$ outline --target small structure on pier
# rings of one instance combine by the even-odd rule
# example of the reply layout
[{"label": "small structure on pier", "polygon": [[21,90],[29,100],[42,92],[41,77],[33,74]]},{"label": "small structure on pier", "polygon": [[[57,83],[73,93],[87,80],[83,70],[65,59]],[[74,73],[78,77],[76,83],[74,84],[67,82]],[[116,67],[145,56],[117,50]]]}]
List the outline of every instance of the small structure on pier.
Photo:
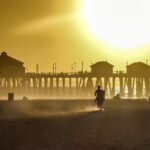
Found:
[{"label": "small structure on pier", "polygon": [[[23,62],[9,56],[8,56],[6,52],[2,52],[0,56],[0,95],[5,95],[10,92],[20,94],[21,96],[30,94],[33,95],[39,95],[40,94],[44,96],[47,94],[49,96],[61,96],[59,97],[68,96],[82,96],[80,97],[87,96],[93,96],[93,94],[98,85],[101,85],[105,92],[107,97],[110,98],[114,96],[119,93],[120,97],[137,98],[150,97],[150,66],[146,64],[141,62],[137,62],[129,65],[127,65],[127,72],[124,73],[122,72],[113,73],[113,65],[106,61],[100,61],[90,66],[91,68],[91,72],[81,72],[73,74],[67,73],[55,73],[56,63],[54,66],[54,74],[50,73],[39,73],[39,68],[37,64],[36,69],[36,73],[25,73],[25,69],[23,65]],[[83,69],[83,63],[82,66]]]},{"label": "small structure on pier", "polygon": [[137,76],[135,77],[140,76],[142,77],[145,76],[143,77],[148,76],[150,75],[150,66],[142,62],[137,62],[133,63],[127,66],[127,73],[128,75]]},{"label": "small structure on pier", "polygon": [[23,65],[24,63],[23,62],[9,56],[8,56],[6,52],[2,52],[0,56],[0,75],[6,77],[21,76],[25,74],[25,67]]},{"label": "small structure on pier", "polygon": [[149,79],[150,71],[150,67],[149,65],[142,62],[136,62],[134,63],[133,63],[127,66],[127,70],[128,82],[128,95],[129,97],[133,97],[133,95],[136,95],[136,97],[140,98],[144,96],[149,96],[150,94],[150,88]]},{"label": "small structure on pier", "polygon": [[113,68],[114,66],[106,61],[100,61],[90,66],[91,68],[91,73],[95,75],[100,75],[105,76],[114,74],[113,73]]}]

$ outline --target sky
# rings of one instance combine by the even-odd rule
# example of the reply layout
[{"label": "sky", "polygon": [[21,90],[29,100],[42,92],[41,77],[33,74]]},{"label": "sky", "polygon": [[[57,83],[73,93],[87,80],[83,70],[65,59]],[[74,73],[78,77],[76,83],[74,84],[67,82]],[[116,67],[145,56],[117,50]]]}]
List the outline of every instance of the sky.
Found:
[{"label": "sky", "polygon": [[[36,64],[39,64],[40,72],[52,72],[53,63],[57,63],[57,72],[71,72],[71,65],[76,62],[76,70],[79,71],[81,70],[81,62],[84,61],[84,70],[90,70],[90,65],[98,61],[107,61],[111,63],[115,66],[114,70],[124,70],[127,63],[131,63],[137,61],[141,61],[145,62],[149,58],[150,54],[149,50],[150,48],[148,41],[145,45],[141,45],[135,48],[121,48],[110,44],[102,38],[98,38],[95,33],[92,32],[90,25],[89,20],[87,21],[83,16],[83,11],[85,4],[85,0],[0,0],[0,52],[5,51],[11,56],[16,58],[24,62],[25,67],[31,72],[35,71]],[[86,15],[91,11],[87,9]],[[95,13],[98,14],[93,16],[99,16],[98,12]]]}]

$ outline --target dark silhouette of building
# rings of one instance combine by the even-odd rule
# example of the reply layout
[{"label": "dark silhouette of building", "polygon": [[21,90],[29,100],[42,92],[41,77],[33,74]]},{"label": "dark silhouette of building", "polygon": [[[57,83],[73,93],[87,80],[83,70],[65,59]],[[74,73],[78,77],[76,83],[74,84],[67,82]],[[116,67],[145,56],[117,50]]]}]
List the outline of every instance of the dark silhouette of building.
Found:
[{"label": "dark silhouette of building", "polygon": [[143,95],[143,89],[145,92],[147,97],[148,95],[149,97],[150,91],[149,93],[150,89],[150,84],[149,79],[150,71],[150,67],[149,65],[142,62],[137,62],[133,63],[127,66],[128,83],[128,88],[129,94],[128,92],[129,97],[132,97],[134,92],[136,92],[136,97],[141,98]]},{"label": "dark silhouette of building", "polygon": [[127,73],[128,75],[137,76],[148,76],[150,73],[150,66],[142,62],[137,62],[133,63],[127,66]]},{"label": "dark silhouette of building", "polygon": [[[65,73],[57,72],[56,74],[57,65],[55,62],[53,65],[53,73],[49,72],[43,73],[39,73],[39,67],[40,66],[36,65],[36,72],[25,72],[25,68],[23,62],[9,56],[8,56],[6,52],[2,52],[0,56],[0,95],[4,95],[9,92],[18,93],[22,95],[26,95],[29,94],[33,95],[38,94],[46,96],[45,95],[58,96],[82,96],[93,96],[94,89],[99,85],[105,90],[105,95],[111,97],[116,96],[116,91],[120,93],[120,97],[124,97],[128,96],[130,98],[138,97],[139,98],[146,97],[150,97],[150,66],[146,64],[141,62],[137,62],[129,65],[127,65],[127,72],[124,73],[122,72],[113,73],[113,68],[114,66],[106,61],[100,61],[90,66],[91,68],[91,72],[83,72],[83,61],[82,64],[82,71],[74,74],[70,73]],[[118,89],[119,86],[119,91]]]},{"label": "dark silhouette of building", "polygon": [[8,75],[8,77],[17,76],[21,76],[25,74],[25,67],[23,65],[24,63],[16,59],[9,56],[8,56],[6,52],[2,52],[0,56],[0,75],[3,76],[7,77]]},{"label": "dark silhouette of building", "polygon": [[90,66],[91,68],[91,73],[97,75],[103,75],[101,76],[108,75],[112,75],[113,73],[113,68],[114,66],[106,61],[100,61]]}]

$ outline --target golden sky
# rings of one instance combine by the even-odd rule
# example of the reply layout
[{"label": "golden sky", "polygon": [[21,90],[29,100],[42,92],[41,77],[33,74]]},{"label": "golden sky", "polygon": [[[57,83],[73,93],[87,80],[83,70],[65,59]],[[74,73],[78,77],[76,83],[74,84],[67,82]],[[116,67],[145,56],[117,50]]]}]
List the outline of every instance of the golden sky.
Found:
[{"label": "golden sky", "polygon": [[[135,61],[141,61],[145,62],[146,59],[149,59],[150,53],[149,51],[150,47],[148,43],[137,48],[118,48],[108,43],[101,38],[97,38],[97,36],[92,32],[90,27],[88,21],[84,20],[83,17],[82,12],[84,8],[85,0],[0,0],[0,47],[1,51],[6,51],[9,55],[19,59],[23,61],[26,67],[28,64],[28,71],[35,71],[36,64],[39,64],[40,68],[40,71],[47,72],[52,71],[52,65],[56,62],[58,67],[58,71],[71,71],[71,64],[75,62],[78,64],[76,70],[81,70],[81,62],[84,61],[84,70],[90,70],[89,66],[97,61],[107,60],[115,66],[115,70],[124,70],[127,60],[130,64]],[[100,12],[96,12],[97,14]]]}]

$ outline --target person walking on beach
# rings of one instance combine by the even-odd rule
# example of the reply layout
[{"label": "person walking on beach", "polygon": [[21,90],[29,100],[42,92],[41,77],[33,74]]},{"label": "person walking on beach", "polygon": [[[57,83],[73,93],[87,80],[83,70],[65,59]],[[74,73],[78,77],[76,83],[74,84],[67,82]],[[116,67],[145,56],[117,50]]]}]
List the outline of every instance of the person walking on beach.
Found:
[{"label": "person walking on beach", "polygon": [[105,91],[101,89],[101,86],[98,86],[98,88],[95,92],[95,96],[96,96],[95,102],[97,106],[100,110],[103,110],[103,106],[105,99]]}]

